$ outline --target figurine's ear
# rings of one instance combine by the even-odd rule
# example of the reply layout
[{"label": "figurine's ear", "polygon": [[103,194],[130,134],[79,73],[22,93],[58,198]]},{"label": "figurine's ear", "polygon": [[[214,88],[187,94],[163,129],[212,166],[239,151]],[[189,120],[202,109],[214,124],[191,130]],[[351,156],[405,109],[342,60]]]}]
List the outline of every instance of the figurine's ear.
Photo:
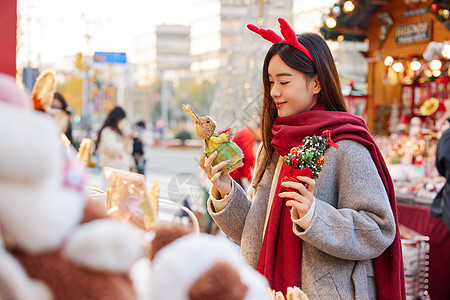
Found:
[{"label": "figurine's ear", "polygon": [[56,73],[52,70],[49,69],[42,72],[37,78],[33,87],[31,95],[34,103],[35,110],[39,110],[48,113],[52,104],[55,90],[56,88]]},{"label": "figurine's ear", "polygon": [[200,122],[199,118],[198,117],[188,103],[187,105],[182,104],[183,109],[189,114],[194,121],[199,122]]}]

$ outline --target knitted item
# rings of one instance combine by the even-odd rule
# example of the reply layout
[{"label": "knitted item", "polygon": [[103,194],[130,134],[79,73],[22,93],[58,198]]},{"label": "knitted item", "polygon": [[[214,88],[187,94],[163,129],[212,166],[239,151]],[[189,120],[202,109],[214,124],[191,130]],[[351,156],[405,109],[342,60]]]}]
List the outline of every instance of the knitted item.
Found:
[{"label": "knitted item", "polygon": [[242,160],[244,156],[242,151],[236,143],[232,142],[228,142],[220,144],[217,148],[209,149],[208,144],[205,140],[205,149],[207,157],[208,157],[217,150],[218,156],[212,161],[212,166],[214,166],[221,162],[226,160],[230,160],[230,164],[226,167],[221,170],[221,172],[226,173],[232,172],[234,170],[244,165],[243,164]]},{"label": "knitted item", "polygon": [[[198,137],[203,138],[201,139],[206,139],[211,136],[211,131],[213,132],[215,128],[215,124],[211,122],[207,122],[207,121],[203,123],[195,123],[194,125],[194,129]],[[206,127],[205,126],[205,125],[210,125]],[[214,127],[212,126],[213,124],[214,126]]]},{"label": "knitted item", "polygon": [[[327,111],[317,103],[310,111],[284,118],[277,118],[274,122],[272,128],[273,137],[271,144],[280,155],[286,155],[301,137],[315,135],[322,135],[327,130],[333,132],[333,141],[351,140],[359,143],[366,147],[370,154],[386,191],[394,218],[398,217],[392,181],[380,151],[373,140],[363,120],[349,113],[334,111]],[[401,250],[400,235],[398,229],[398,221],[395,220],[396,235],[392,244],[379,256],[374,259],[374,266],[377,298],[382,299],[405,299],[404,271]],[[266,261],[268,265],[278,267],[277,258],[282,258],[275,250],[288,249],[296,246],[301,247],[298,236],[294,235],[292,241],[283,240],[284,244],[277,248],[275,243],[268,247],[264,243],[271,234],[278,235],[282,232],[287,234],[292,231],[292,221],[287,227],[279,226],[281,213],[276,212],[278,219],[274,218],[273,223],[268,220],[263,244],[259,258],[267,257]],[[271,253],[264,256],[264,247],[270,248]],[[287,283],[283,286],[295,286],[296,284]],[[280,268],[281,274],[285,272],[284,268]],[[379,207],[382,208],[385,203],[380,203]],[[286,217],[290,219],[289,211]],[[277,211],[282,209],[280,204]],[[294,253],[300,253],[299,249]],[[279,290],[285,290],[282,286]],[[295,259],[300,260],[296,255]]]},{"label": "knitted item", "polygon": [[229,141],[226,136],[225,134],[213,134],[208,138],[206,139],[207,143],[207,148],[213,150],[211,149],[215,149],[222,144],[227,142]]},{"label": "knitted item", "polygon": [[194,128],[197,136],[205,140],[205,150],[207,157],[208,157],[217,150],[218,156],[213,160],[212,167],[223,161],[230,160],[230,164],[226,167],[220,170],[222,172],[226,174],[244,165],[243,164],[242,160],[244,156],[242,151],[236,143],[230,141],[233,135],[231,129],[227,129],[219,132],[214,132],[216,125],[214,121],[209,116],[198,117],[190,106],[191,105],[183,105],[183,109],[189,114],[194,121]]}]

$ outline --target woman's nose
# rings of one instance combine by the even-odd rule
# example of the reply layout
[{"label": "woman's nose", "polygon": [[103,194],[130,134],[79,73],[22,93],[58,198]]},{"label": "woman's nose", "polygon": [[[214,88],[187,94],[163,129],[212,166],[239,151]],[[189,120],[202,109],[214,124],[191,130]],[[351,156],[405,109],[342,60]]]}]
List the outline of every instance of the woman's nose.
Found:
[{"label": "woman's nose", "polygon": [[276,84],[273,84],[271,88],[270,95],[271,93],[272,98],[276,98],[280,96],[281,93],[279,88],[278,88]]}]

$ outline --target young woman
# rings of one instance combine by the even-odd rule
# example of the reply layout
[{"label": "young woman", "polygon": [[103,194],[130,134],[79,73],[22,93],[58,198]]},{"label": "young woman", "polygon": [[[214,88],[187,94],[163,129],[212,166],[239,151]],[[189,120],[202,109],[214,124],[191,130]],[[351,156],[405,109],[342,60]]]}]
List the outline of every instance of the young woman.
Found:
[{"label": "young woman", "polygon": [[[206,159],[206,153],[202,154],[199,164],[213,184],[207,209],[219,227],[232,239],[241,245],[241,249],[246,261],[267,277],[272,288],[285,294],[287,286],[298,286],[312,299],[405,299],[403,268],[400,239],[396,218],[395,196],[391,179],[380,152],[374,142],[363,120],[347,112],[335,64],[327,44],[320,35],[307,33],[296,36],[285,20],[279,19],[283,37],[249,24],[249,28],[274,43],[265,57],[263,69],[264,96],[261,112],[263,143],[259,150],[252,184],[247,194],[228,175],[218,172],[229,163],[224,162],[212,167],[216,153]],[[338,145],[338,149],[331,147],[325,153],[326,162],[316,181],[306,176],[297,178],[301,183],[293,181],[281,184],[283,157],[295,146],[299,145],[306,136],[322,136],[325,132]],[[289,193],[285,188],[295,189]]]},{"label": "young woman", "polygon": [[51,105],[51,110],[52,114],[57,120],[63,132],[72,144],[73,144],[72,136],[71,113],[70,109],[65,99],[61,93],[57,92],[54,93],[54,97],[53,101]]},{"label": "young woman", "polygon": [[131,167],[134,163],[131,156],[131,137],[125,137],[123,133],[123,122],[126,117],[125,111],[117,105],[108,115],[98,133],[96,144],[97,153],[99,154],[100,167],[105,167],[105,166],[119,169],[129,171]]}]

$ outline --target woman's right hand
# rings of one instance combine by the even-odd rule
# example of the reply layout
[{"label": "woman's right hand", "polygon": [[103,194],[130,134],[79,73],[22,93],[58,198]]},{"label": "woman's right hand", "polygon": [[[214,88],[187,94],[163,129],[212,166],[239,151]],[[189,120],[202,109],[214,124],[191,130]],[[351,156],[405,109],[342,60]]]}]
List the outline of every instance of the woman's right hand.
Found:
[{"label": "woman's right hand", "polygon": [[207,159],[206,152],[203,152],[200,157],[199,165],[205,172],[208,178],[223,198],[224,197],[231,192],[232,186],[232,180],[230,174],[224,174],[219,171],[230,164],[230,160],[224,161],[218,164],[213,167],[212,164],[213,160],[217,157],[218,153],[214,151]]}]

